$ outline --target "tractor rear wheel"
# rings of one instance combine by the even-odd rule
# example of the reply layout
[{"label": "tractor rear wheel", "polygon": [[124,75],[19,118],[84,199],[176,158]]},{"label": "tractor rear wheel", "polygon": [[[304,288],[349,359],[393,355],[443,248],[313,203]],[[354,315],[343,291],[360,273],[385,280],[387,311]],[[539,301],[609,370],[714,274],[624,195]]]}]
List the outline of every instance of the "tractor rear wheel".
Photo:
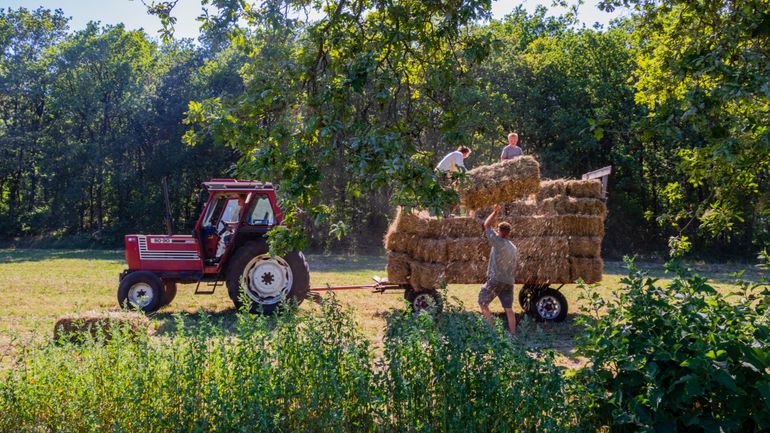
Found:
[{"label": "tractor rear wheel", "polygon": [[175,281],[164,281],[164,296],[162,306],[169,305],[174,299],[177,293],[177,285]]},{"label": "tractor rear wheel", "polygon": [[119,305],[125,308],[135,309],[139,309],[145,312],[153,312],[160,308],[163,304],[164,295],[163,284],[160,278],[153,273],[144,271],[138,271],[127,274],[121,281],[117,292]]},{"label": "tractor rear wheel", "polygon": [[310,291],[309,266],[302,252],[291,252],[282,258],[269,255],[267,243],[263,241],[248,242],[238,249],[228,265],[226,282],[228,289],[228,293],[236,307],[240,309],[245,301],[250,301],[250,312],[271,314],[287,299],[294,299],[300,304]]}]

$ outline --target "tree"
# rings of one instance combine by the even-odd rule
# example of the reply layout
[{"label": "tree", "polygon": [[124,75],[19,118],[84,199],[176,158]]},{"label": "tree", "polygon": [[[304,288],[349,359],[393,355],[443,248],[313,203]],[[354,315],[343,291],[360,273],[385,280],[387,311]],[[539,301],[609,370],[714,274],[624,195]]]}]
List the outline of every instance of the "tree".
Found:
[{"label": "tree", "polygon": [[34,168],[45,156],[45,145],[49,138],[50,112],[48,95],[50,84],[44,53],[64,37],[67,27],[67,21],[61,10],[52,11],[40,8],[35,10],[21,8],[17,10],[0,8],[0,234],[9,235],[15,233],[20,225],[26,228],[36,225],[34,221],[23,221],[23,215],[30,216],[37,212],[39,185],[43,178]]},{"label": "tree", "polygon": [[738,248],[770,244],[770,131],[767,126],[770,122],[770,3],[766,0],[708,0],[695,2],[680,0],[607,0],[602,3],[608,11],[619,5],[633,7],[636,12],[634,36],[638,51],[636,78],[637,101],[650,109],[650,120],[647,124],[647,137],[675,141],[680,148],[678,168],[684,176],[683,181],[673,181],[666,187],[668,211],[660,220],[680,227],[679,236],[672,238],[672,247],[680,252],[690,245],[688,237],[699,233],[726,240],[732,235],[742,237]]}]

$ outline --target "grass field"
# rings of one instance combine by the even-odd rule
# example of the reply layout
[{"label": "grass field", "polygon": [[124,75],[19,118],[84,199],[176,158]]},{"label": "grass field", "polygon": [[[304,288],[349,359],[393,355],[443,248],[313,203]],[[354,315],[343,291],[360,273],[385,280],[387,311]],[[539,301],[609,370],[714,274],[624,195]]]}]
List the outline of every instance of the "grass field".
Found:
[{"label": "grass field", "polygon": [[[117,309],[116,293],[119,273],[125,268],[122,252],[91,250],[0,250],[0,286],[4,292],[0,299],[0,354],[7,354],[23,340],[50,338],[55,319],[70,312],[100,311]],[[313,256],[308,257],[311,269],[311,283],[312,287],[365,284],[369,283],[374,275],[384,276],[385,257],[379,256]],[[234,318],[233,306],[224,287],[219,287],[214,295],[194,295],[195,285],[180,286],[175,302],[151,316],[160,333],[171,331],[173,313],[181,313],[192,321],[201,310],[212,314],[226,324]],[[364,290],[336,292],[338,299],[353,308],[358,322],[365,334],[376,344],[381,338],[389,312],[404,306],[401,292],[379,294]],[[558,349],[569,359],[575,330],[573,321],[577,308],[578,289],[573,285],[567,285],[563,290],[570,304],[570,315],[564,323],[532,325],[544,332],[533,333],[539,337],[531,340]],[[747,268],[744,278],[757,280],[762,276],[749,266],[692,264],[693,268],[710,278],[720,290],[729,290],[734,279],[731,273]],[[596,288],[605,296],[619,286],[619,280],[626,272],[621,262],[608,262],[605,267],[604,281]],[[477,311],[476,298],[479,285],[451,285],[448,291],[449,297],[455,297],[470,311]],[[666,279],[660,264],[639,264],[653,275]],[[313,302],[304,302],[302,309],[314,309]],[[493,311],[503,313],[498,303],[493,303]],[[515,305],[520,320],[522,310]]]}]

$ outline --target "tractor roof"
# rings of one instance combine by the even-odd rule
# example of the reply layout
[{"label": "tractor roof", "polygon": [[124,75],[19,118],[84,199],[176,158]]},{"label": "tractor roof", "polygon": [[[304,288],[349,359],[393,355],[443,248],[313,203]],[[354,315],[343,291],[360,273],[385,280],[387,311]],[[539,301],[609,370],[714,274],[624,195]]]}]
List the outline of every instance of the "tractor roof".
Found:
[{"label": "tractor roof", "polygon": [[265,190],[274,190],[276,189],[272,183],[253,180],[243,180],[231,179],[212,179],[207,182],[202,183],[208,191],[242,191]]}]

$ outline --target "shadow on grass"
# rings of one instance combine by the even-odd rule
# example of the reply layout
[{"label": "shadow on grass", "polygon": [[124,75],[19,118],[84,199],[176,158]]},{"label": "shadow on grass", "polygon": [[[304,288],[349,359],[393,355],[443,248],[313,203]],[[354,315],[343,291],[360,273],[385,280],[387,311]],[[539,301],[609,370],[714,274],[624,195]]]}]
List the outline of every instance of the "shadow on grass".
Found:
[{"label": "shadow on grass", "polygon": [[122,251],[110,250],[68,250],[46,249],[2,249],[0,252],[0,264],[47,261],[51,260],[64,259],[97,260],[120,261],[124,261],[124,254]]},{"label": "shadow on grass", "polygon": [[[755,264],[747,263],[726,263],[722,264],[698,263],[684,263],[684,266],[696,273],[708,278],[711,283],[728,285],[735,284],[739,278],[734,274],[744,272],[740,279],[756,282],[760,282],[763,277],[766,279],[770,278],[770,273],[757,267]],[[645,271],[650,277],[661,279],[672,279],[674,275],[666,272],[662,263],[639,262],[635,262],[635,266],[641,270]],[[605,277],[609,275],[617,275],[624,276],[628,274],[628,270],[624,262],[610,261],[606,261],[604,268],[604,273]]]}]

